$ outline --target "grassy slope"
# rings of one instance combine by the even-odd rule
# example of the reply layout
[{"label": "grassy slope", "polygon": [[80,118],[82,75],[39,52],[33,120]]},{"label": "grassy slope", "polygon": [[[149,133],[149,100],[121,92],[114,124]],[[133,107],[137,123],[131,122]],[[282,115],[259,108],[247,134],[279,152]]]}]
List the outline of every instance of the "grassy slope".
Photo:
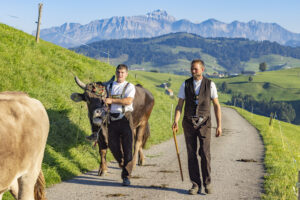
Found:
[{"label": "grassy slope", "polygon": [[283,122],[274,120],[272,126],[269,126],[269,118],[253,114],[239,108],[235,108],[241,115],[259,130],[263,139],[265,147],[265,157],[264,161],[266,169],[266,172],[264,185],[265,193],[261,198],[266,199],[296,200],[297,198],[296,194],[297,194],[296,188],[295,188],[298,177],[298,172],[300,169],[300,126],[298,126]]},{"label": "grassy slope", "polygon": [[[50,120],[51,126],[45,153],[43,164],[43,169],[48,186],[72,177],[88,170],[94,169],[98,167],[99,157],[96,149],[93,149],[90,144],[85,141],[84,137],[90,133],[90,127],[87,116],[87,110],[84,103],[75,103],[69,99],[71,92],[81,92],[81,90],[75,83],[73,78],[76,74],[82,81],[87,82],[108,80],[114,73],[114,68],[104,63],[82,56],[70,51],[47,42],[42,41],[38,44],[35,42],[34,37],[0,23],[0,91],[22,91],[27,92],[30,96],[38,99],[43,103],[47,110]],[[153,74],[149,77],[143,72],[141,76],[138,75],[136,80],[130,71],[128,79],[134,83],[140,83],[154,94],[156,102],[150,121],[151,129],[151,137],[147,146],[158,143],[171,137],[172,135],[170,127],[170,117],[171,103],[175,104],[176,100],[171,98],[164,94],[162,89],[154,86],[172,77],[179,77],[172,75],[161,75]],[[9,198],[6,192],[4,199]],[[154,82],[150,77],[155,77]],[[178,85],[174,89],[178,90]]]}]

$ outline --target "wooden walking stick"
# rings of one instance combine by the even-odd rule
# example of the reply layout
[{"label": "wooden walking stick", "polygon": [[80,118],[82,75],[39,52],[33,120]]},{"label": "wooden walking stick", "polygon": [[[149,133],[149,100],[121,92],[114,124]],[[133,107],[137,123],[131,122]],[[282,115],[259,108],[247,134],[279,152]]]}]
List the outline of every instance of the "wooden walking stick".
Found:
[{"label": "wooden walking stick", "polygon": [[174,128],[173,131],[173,135],[176,149],[178,161],[180,170],[181,177],[182,181],[184,181],[183,176],[182,168],[180,158],[178,147],[176,136],[176,134],[177,130],[176,132]]}]

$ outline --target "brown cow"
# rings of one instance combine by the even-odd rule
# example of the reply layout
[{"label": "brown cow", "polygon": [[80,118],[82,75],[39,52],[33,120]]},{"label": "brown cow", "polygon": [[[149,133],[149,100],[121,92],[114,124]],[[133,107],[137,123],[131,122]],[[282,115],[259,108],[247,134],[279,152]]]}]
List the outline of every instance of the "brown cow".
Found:
[{"label": "brown cow", "polygon": [[[108,108],[103,101],[107,95],[107,86],[114,81],[114,75],[111,80],[107,82],[96,82],[85,84],[75,77],[75,82],[84,90],[84,94],[74,93],[71,95],[71,99],[76,102],[85,101],[87,102],[88,110],[88,114],[93,133],[96,132],[98,133],[98,138],[99,150],[101,158],[101,161],[98,173],[99,176],[103,175],[107,172],[106,155],[108,144],[107,125],[108,121]],[[152,111],[154,104],[154,98],[152,94],[147,90],[140,85],[135,86],[136,91],[135,96],[133,102],[133,107],[134,109],[132,113],[133,124],[132,126],[135,142],[134,140],[134,145],[133,166],[135,166],[137,161],[139,165],[144,165],[144,157],[142,149],[150,135],[150,130],[148,120]],[[123,163],[118,163],[121,165]]]},{"label": "brown cow", "polygon": [[49,130],[49,121],[47,113],[41,102],[28,96],[27,94],[19,92],[2,92],[0,95],[0,200],[1,200],[4,192],[9,190],[16,199],[28,200],[39,199],[46,199],[44,191],[45,183],[41,168],[47,138]]}]

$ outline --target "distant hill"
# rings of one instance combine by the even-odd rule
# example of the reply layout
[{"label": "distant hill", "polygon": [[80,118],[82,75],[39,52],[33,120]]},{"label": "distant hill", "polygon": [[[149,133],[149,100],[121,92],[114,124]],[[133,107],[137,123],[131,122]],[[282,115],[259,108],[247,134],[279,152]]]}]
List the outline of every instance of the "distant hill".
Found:
[{"label": "distant hill", "polygon": [[[201,58],[205,61],[208,71],[227,72],[232,73],[251,69],[257,71],[259,62],[267,62],[270,69],[279,69],[287,67],[293,67],[300,66],[300,48],[294,48],[281,45],[275,42],[264,41],[262,42],[251,41],[247,39],[239,38],[204,38],[195,34],[181,33],[173,33],[153,38],[130,39],[108,40],[96,42],[71,49],[79,53],[98,59],[103,59],[107,56],[103,52],[109,51],[110,60],[114,65],[122,62],[130,65],[134,69],[139,69],[144,68],[148,70],[155,69],[164,72],[172,72],[178,74],[189,74],[189,64],[192,59]],[[270,64],[267,56],[272,57]],[[271,55],[277,55],[281,59],[274,59],[277,57]]]},{"label": "distant hill", "polygon": [[41,38],[43,39],[67,48],[81,45],[83,43],[89,43],[97,41],[111,39],[132,38],[153,37],[170,33],[181,32],[193,33],[205,37],[217,37],[240,38],[247,38],[251,40],[262,41],[264,40],[275,41],[281,44],[285,44],[289,41],[300,41],[300,34],[290,32],[279,25],[275,23],[265,23],[253,20],[246,23],[244,22],[234,21],[228,24],[214,19],[209,19],[200,23],[196,23],[183,19],[177,20],[165,11],[161,10],[156,10],[145,15],[112,17],[108,19],[103,19],[91,21],[90,23],[83,25],[76,23],[66,23],[60,26],[44,29],[41,30]]}]

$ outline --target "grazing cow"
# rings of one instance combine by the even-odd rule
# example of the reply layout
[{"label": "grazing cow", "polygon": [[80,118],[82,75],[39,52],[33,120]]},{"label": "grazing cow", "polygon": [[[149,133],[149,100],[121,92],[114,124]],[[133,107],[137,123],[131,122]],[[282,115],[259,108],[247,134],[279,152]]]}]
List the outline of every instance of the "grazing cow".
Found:
[{"label": "grazing cow", "polygon": [[[79,87],[80,87],[84,90],[84,94],[74,93],[71,95],[71,99],[76,102],[85,101],[87,102],[89,120],[92,128],[92,133],[97,132],[98,138],[99,151],[101,159],[98,175],[103,175],[107,172],[106,155],[107,150],[108,146],[108,136],[107,123],[109,123],[109,109],[107,105],[105,105],[104,100],[107,96],[107,86],[114,81],[114,75],[111,80],[107,82],[96,82],[85,84],[75,77],[75,81]],[[144,157],[142,149],[150,135],[150,130],[148,120],[152,111],[154,104],[154,98],[152,94],[147,90],[140,85],[135,86],[136,91],[135,96],[133,102],[132,123],[131,127],[133,131],[134,139],[134,145],[133,166],[135,166],[137,161],[139,165],[144,165]],[[123,163],[118,163],[121,165]]]},{"label": "grazing cow", "polygon": [[44,151],[49,130],[49,121],[47,113],[41,102],[28,96],[27,94],[19,92],[2,92],[0,95],[0,200],[1,200],[4,192],[9,190],[16,199],[28,200],[39,199],[46,199],[44,191],[45,183],[41,167],[44,154]]}]

